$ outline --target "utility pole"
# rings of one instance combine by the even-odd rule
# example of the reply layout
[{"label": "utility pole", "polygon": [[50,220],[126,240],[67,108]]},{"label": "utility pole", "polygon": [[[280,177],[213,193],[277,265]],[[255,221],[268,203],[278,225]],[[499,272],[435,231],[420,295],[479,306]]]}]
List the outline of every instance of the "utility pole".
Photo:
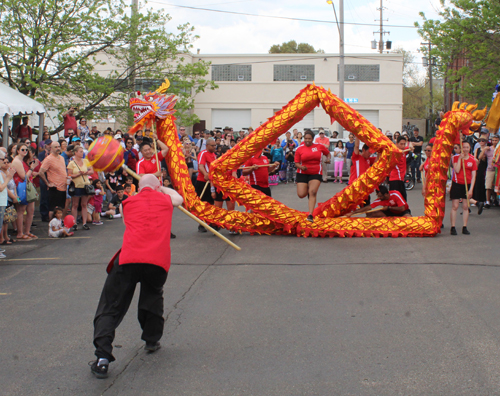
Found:
[{"label": "utility pole", "polygon": [[384,34],[383,29],[383,0],[380,0],[380,7],[379,9],[380,13],[380,17],[379,44],[379,53],[382,53],[384,48],[383,35]]},{"label": "utility pole", "polygon": [[[433,92],[433,83],[432,66],[434,66],[435,65],[431,55],[432,45],[431,41],[427,43],[421,43],[421,45],[425,45],[428,46],[428,55],[427,59],[428,71],[429,80],[430,98],[430,104],[429,109],[430,113],[430,117],[429,117],[431,121],[434,114]],[[425,57],[424,59],[424,66],[425,64]]]},{"label": "utility pole", "polygon": [[[338,23],[339,37],[339,70],[338,74],[339,82],[339,93],[338,97],[343,101],[345,100],[344,86],[345,80],[345,67],[344,44],[344,0],[339,0],[339,19]],[[336,129],[338,132],[340,137],[342,137],[342,126],[337,122]],[[332,0],[327,0],[327,3],[332,5],[334,13],[336,14],[334,5]]]},{"label": "utility pole", "polygon": [[[376,9],[379,10],[380,16],[379,23],[380,21],[379,30],[379,31],[373,33],[375,34],[379,34],[378,50],[382,55],[384,48],[384,40],[383,38],[384,34],[390,34],[390,32],[386,31],[383,30],[383,21],[384,23],[383,14],[383,10],[386,9],[383,5],[383,0],[380,0],[380,7]],[[373,39],[372,44],[372,49],[376,49],[377,47],[377,41]],[[386,42],[387,46],[387,50],[391,49],[392,41],[388,41]]]},{"label": "utility pole", "polygon": [[136,69],[137,65],[136,62],[137,56],[136,51],[137,53],[136,45],[137,47],[137,23],[136,19],[138,15],[139,0],[132,0],[131,9],[131,33],[130,55],[131,61],[130,65],[129,80],[130,87],[132,87],[131,91],[135,92]]}]

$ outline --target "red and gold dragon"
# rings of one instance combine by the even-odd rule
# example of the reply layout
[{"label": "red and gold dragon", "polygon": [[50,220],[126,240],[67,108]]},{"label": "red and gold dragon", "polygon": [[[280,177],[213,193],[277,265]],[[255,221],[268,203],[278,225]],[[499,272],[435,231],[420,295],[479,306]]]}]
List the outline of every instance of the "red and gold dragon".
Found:
[{"label": "red and gold dragon", "polygon": [[[396,146],[366,119],[328,90],[314,84],[308,85],[293,99],[278,112],[237,145],[215,161],[210,171],[210,177],[214,185],[238,204],[252,210],[252,213],[226,210],[201,201],[196,194],[190,178],[173,116],[175,101],[174,97],[163,95],[169,85],[167,80],[156,92],[144,95],[144,99],[134,98],[130,100],[130,107],[139,112],[136,118],[137,122],[131,130],[132,134],[146,125],[155,123],[158,136],[169,148],[166,160],[173,187],[185,198],[184,207],[194,215],[208,223],[234,231],[267,234],[287,234],[300,236],[341,237],[363,236],[368,237],[415,237],[434,236],[439,233],[444,214],[446,181],[453,145],[461,132],[466,135],[470,134],[469,128],[484,115],[475,110],[477,106],[455,103],[452,110],[445,115],[436,136],[430,164],[427,193],[425,200],[425,215],[417,217],[367,218],[341,217],[356,208],[384,179],[403,154]],[[242,180],[228,175],[228,171],[239,167],[254,155],[287,131],[318,105],[330,115],[332,122],[336,121],[379,154],[379,158],[373,166],[353,183],[327,201],[320,204],[316,210],[314,223],[306,221],[307,213],[295,210],[251,187]]]}]

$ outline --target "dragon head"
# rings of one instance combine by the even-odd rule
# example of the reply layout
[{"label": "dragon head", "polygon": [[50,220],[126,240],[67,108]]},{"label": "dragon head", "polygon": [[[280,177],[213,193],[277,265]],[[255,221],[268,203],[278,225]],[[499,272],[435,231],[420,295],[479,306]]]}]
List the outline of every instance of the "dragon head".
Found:
[{"label": "dragon head", "polygon": [[482,123],[474,123],[474,121],[480,121],[484,116],[486,112],[486,108],[483,110],[476,110],[478,106],[476,105],[469,105],[466,103],[459,104],[459,102],[454,102],[452,107],[452,111],[448,115],[448,123],[462,132],[463,135],[468,135],[472,134],[471,129],[474,131]]},{"label": "dragon head", "polygon": [[150,125],[157,119],[164,119],[175,113],[174,107],[177,101],[174,95],[167,96],[163,94],[170,85],[167,79],[155,92],[149,92],[141,97],[130,98],[130,107],[133,112],[134,110],[134,120],[135,124],[129,133],[134,133],[145,125]]}]

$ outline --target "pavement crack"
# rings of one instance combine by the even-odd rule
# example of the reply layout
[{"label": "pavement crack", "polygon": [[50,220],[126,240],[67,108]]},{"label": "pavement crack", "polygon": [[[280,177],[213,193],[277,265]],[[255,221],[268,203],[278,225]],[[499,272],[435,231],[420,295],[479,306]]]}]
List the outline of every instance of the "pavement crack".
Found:
[{"label": "pavement crack", "polygon": [[135,353],[129,360],[125,365],[121,371],[117,374],[109,386],[108,385],[100,395],[104,395],[120,378],[129,366],[139,354],[140,352],[143,348],[142,344],[140,347],[138,347]]}]

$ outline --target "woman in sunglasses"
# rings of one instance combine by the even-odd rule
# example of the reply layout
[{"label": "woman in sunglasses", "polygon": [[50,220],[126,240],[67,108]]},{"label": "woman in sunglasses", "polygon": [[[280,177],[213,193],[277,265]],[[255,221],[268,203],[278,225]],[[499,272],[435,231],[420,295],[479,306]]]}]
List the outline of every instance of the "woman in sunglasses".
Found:
[{"label": "woman in sunglasses", "polygon": [[[12,162],[12,166],[16,171],[14,178],[17,187],[22,181],[28,181],[33,182],[33,173],[36,165],[33,160],[29,166],[23,159],[28,155],[28,146],[23,143],[16,145],[15,157]],[[35,201],[27,204],[26,206],[18,202],[16,206],[16,210],[18,215],[17,220],[17,239],[21,241],[26,241],[37,238],[34,234],[30,233],[34,212]],[[25,210],[27,212],[26,219],[24,215]]]}]

